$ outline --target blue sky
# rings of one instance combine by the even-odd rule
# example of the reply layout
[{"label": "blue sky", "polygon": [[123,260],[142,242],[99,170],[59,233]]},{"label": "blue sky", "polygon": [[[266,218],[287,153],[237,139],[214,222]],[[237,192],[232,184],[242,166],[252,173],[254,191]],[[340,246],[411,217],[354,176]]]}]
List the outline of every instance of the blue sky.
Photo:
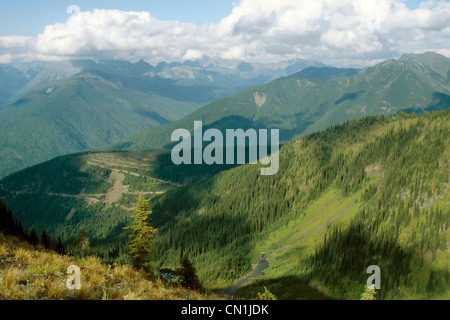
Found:
[{"label": "blue sky", "polygon": [[[122,59],[134,62],[142,58],[151,63],[193,60],[208,57],[243,60],[253,62],[276,62],[297,58],[315,60],[338,66],[361,66],[370,65],[389,58],[397,58],[404,53],[418,53],[432,50],[450,57],[450,0],[338,0],[133,0],[120,1],[116,0],[52,0],[46,1],[0,0],[0,64],[16,61],[55,60],[88,58],[97,59]],[[66,9],[71,5],[77,5],[82,12],[71,19]]]}]

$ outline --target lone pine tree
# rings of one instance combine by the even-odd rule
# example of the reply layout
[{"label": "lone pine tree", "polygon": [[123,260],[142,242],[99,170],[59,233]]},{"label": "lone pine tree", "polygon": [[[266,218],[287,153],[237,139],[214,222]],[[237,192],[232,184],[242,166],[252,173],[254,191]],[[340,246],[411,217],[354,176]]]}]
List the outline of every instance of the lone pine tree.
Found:
[{"label": "lone pine tree", "polygon": [[142,191],[137,199],[137,206],[132,217],[133,219],[131,226],[124,228],[133,230],[129,237],[128,248],[129,246],[129,253],[134,268],[138,269],[142,269],[148,273],[152,274],[150,265],[152,252],[151,244],[156,235],[157,229],[151,226],[150,221],[151,223],[150,214],[152,213],[149,209],[149,200],[146,199]]},{"label": "lone pine tree", "polygon": [[85,253],[89,251],[90,245],[90,243],[88,235],[88,231],[84,229],[80,229],[78,238],[75,240],[75,244],[80,248],[81,252],[81,257],[83,258]]},{"label": "lone pine tree", "polygon": [[179,272],[179,274],[181,278],[181,285],[184,287],[189,289],[201,291],[202,289],[200,282],[197,275],[196,274],[195,269],[188,256],[188,252],[185,252],[181,260],[181,264],[182,266]]},{"label": "lone pine tree", "polygon": [[30,242],[33,246],[37,246],[39,243],[39,238],[37,232],[35,228],[33,228],[31,232],[30,241]]},{"label": "lone pine tree", "polygon": [[65,249],[62,243],[61,237],[59,235],[58,240],[58,241],[56,245],[55,251],[59,253],[61,255],[65,255],[66,253],[65,254]]},{"label": "lone pine tree", "polygon": [[47,249],[50,249],[51,247],[51,242],[50,238],[47,233],[46,230],[43,230],[41,236],[41,242],[43,246]]}]

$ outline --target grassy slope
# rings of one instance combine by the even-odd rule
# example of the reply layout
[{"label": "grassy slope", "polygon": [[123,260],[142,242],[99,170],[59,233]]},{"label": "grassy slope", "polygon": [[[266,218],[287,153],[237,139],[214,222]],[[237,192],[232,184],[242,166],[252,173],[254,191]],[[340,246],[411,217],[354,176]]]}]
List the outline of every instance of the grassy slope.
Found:
[{"label": "grassy slope", "polygon": [[[151,281],[146,278],[145,274],[138,272],[127,266],[119,265],[106,265],[97,258],[93,256],[81,259],[68,256],[62,256],[50,251],[21,242],[13,237],[6,237],[0,233],[0,300],[127,300],[210,300],[219,299],[219,297],[211,294],[203,294],[178,287],[168,287],[160,281]],[[81,290],[69,290],[66,285],[68,277],[67,268],[72,265],[78,265],[81,270]]]}]

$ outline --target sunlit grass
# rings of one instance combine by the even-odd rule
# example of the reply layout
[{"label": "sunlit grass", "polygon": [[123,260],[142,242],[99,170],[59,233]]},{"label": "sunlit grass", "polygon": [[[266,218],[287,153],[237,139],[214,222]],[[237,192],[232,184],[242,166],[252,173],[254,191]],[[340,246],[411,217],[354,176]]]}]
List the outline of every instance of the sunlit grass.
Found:
[{"label": "sunlit grass", "polygon": [[[16,238],[0,236],[0,258],[2,262],[0,266],[0,299],[15,300],[57,300],[61,299],[94,300],[154,300],[205,299],[216,299],[220,297],[213,295],[203,294],[177,287],[166,287],[164,283],[159,280],[151,281],[145,274],[125,265],[104,265],[99,258],[92,256],[81,259],[68,256],[62,256],[50,251],[39,248],[33,249],[27,244],[18,242]],[[80,266],[81,273],[81,290],[71,290],[67,288],[68,277],[67,268],[72,265]]]}]

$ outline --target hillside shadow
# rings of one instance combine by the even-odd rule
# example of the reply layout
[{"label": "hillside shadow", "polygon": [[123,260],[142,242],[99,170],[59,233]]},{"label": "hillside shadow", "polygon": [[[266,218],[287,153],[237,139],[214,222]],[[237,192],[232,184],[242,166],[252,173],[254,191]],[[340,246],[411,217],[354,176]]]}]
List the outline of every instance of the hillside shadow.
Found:
[{"label": "hillside shadow", "polygon": [[[222,134],[225,138],[226,129],[243,129],[244,131],[251,128],[258,129],[254,127],[253,121],[241,116],[228,116],[221,119],[210,124],[203,124],[203,133],[209,129],[218,129]],[[189,126],[183,128],[190,132],[192,139],[193,137],[193,131],[194,121],[202,121],[202,119],[193,119]],[[168,142],[162,147],[165,149],[171,149],[179,143],[179,141],[174,142]],[[170,141],[171,139],[170,135],[172,132],[171,130],[164,139],[166,141]],[[208,145],[205,142],[204,145]]]},{"label": "hillside shadow", "polygon": [[[171,158],[171,152],[167,151],[159,154],[156,160],[156,164],[154,170],[154,177],[162,180],[169,181],[183,185],[188,185],[200,180],[210,177],[222,171],[231,169],[237,166],[236,164],[232,165],[225,165],[227,164],[220,165],[216,164],[208,165],[203,163],[199,165],[193,164],[185,164],[175,165]],[[193,155],[193,150],[191,150],[191,154]]]},{"label": "hillside shadow", "polygon": [[153,111],[146,110],[141,108],[140,108],[136,110],[137,114],[138,114],[143,117],[150,119],[156,120],[160,125],[165,125],[170,123],[171,121],[163,117],[157,113]]},{"label": "hillside shadow", "polygon": [[[189,184],[214,175],[225,170],[228,170],[238,166],[237,161],[237,150],[235,145],[235,155],[234,164],[226,164],[225,156],[226,154],[226,145],[223,146],[222,151],[224,156],[223,160],[224,164],[215,164],[209,165],[204,163],[200,164],[194,164],[193,135],[193,128],[184,128],[190,131],[191,135],[191,164],[184,164],[176,165],[172,162],[171,155],[171,151],[180,141],[168,143],[164,147],[167,151],[158,155],[154,171],[155,177],[185,185]],[[245,131],[249,129],[253,129],[258,130],[263,128],[260,126],[255,126],[254,122],[246,118],[239,116],[230,116],[221,119],[208,125],[203,125],[203,133],[209,129],[216,129],[220,131],[222,135],[224,145],[226,141],[226,129],[241,129]],[[249,148],[248,141],[246,141],[245,153],[246,157],[245,162],[249,163]],[[203,142],[202,148],[202,152],[211,142]],[[270,144],[267,149],[270,150]],[[270,130],[268,134],[270,137]]]},{"label": "hillside shadow", "polygon": [[446,109],[446,108],[450,107],[450,95],[445,94],[441,92],[435,92],[434,94],[433,92],[433,97],[432,104],[429,109],[431,109],[431,111],[440,110]]},{"label": "hillside shadow", "polygon": [[359,95],[365,92],[366,91],[362,90],[357,92],[344,94],[340,99],[336,100],[334,104],[337,105],[345,101],[351,100],[355,100]]},{"label": "hillside shadow", "polygon": [[264,293],[265,287],[276,296],[278,300],[334,300],[334,298],[325,294],[309,284],[307,281],[297,276],[285,276],[272,279],[262,279],[256,280],[250,284],[241,288],[237,293],[235,297],[237,299],[254,299],[258,297],[258,293]]},{"label": "hillside shadow", "polygon": [[423,114],[425,112],[429,112],[442,110],[446,109],[450,107],[450,95],[445,94],[441,92],[434,92],[432,97],[432,101],[430,105],[426,108],[408,108],[400,110],[396,113],[398,114],[401,112],[409,113],[407,114],[415,113],[419,115]]},{"label": "hillside shadow", "polygon": [[267,129],[279,129],[279,136],[281,144],[288,142],[300,135],[309,127],[315,123],[310,120],[304,120],[307,119],[311,119],[311,116],[309,116],[304,112],[300,112],[295,114],[290,117],[295,119],[295,126],[289,129],[280,127],[282,126],[284,120],[278,120],[276,121],[267,117],[259,119],[256,123],[256,128]]}]

